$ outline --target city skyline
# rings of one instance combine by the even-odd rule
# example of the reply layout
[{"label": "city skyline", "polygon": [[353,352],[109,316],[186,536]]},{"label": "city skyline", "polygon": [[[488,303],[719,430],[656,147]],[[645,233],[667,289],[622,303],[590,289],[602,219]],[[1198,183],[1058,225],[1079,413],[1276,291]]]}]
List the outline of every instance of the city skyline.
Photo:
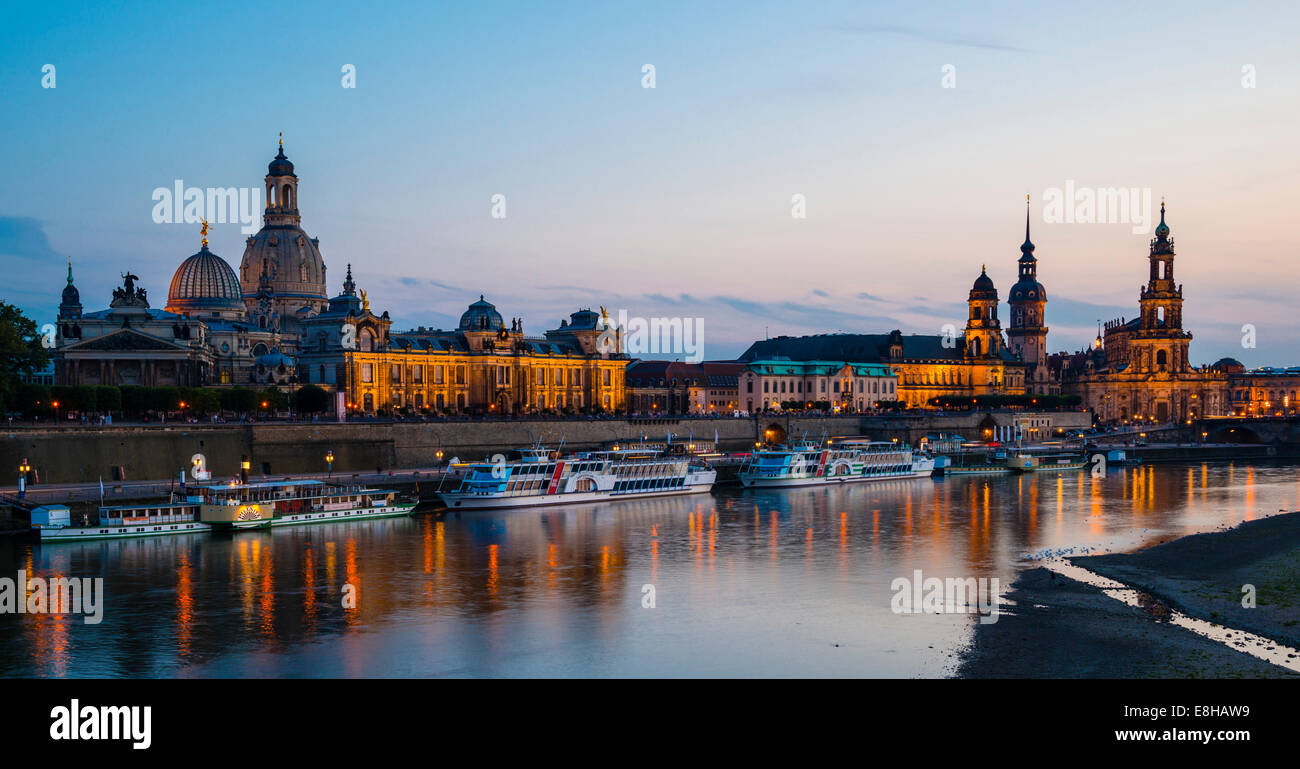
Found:
[{"label": "city skyline", "polygon": [[[1126,29],[1098,32],[1098,21],[1034,12],[1002,27],[1007,8],[982,16],[957,8],[936,20],[902,7],[868,20],[850,6],[833,7],[792,20],[767,7],[736,20],[682,7],[634,20],[610,9],[568,26],[523,7],[500,19],[484,8],[439,17],[443,45],[422,48],[395,16],[366,16],[371,26],[393,32],[385,52],[355,36],[293,18],[326,43],[311,55],[276,51],[270,66],[256,43],[239,38],[240,20],[210,14],[148,55],[123,48],[154,22],[138,11],[113,14],[93,36],[45,28],[39,18],[19,18],[5,35],[4,90],[19,119],[0,128],[7,150],[10,177],[27,180],[0,193],[0,255],[18,266],[7,294],[43,323],[53,318],[69,253],[87,306],[102,307],[122,270],[133,270],[157,297],[177,264],[197,248],[197,226],[153,223],[153,190],[164,186],[257,187],[279,131],[303,178],[302,226],[320,241],[332,294],[351,261],[358,281],[401,328],[448,326],[479,293],[535,330],[552,327],[576,306],[625,308],[634,315],[704,317],[706,358],[732,358],[762,335],[889,331],[930,334],[963,321],[965,290],[985,263],[1004,301],[1014,278],[1024,193],[1031,194],[1051,351],[1078,350],[1095,336],[1097,322],[1134,316],[1149,236],[1124,223],[1070,224],[1042,221],[1050,190],[1132,188],[1169,201],[1169,220],[1178,239],[1195,364],[1233,356],[1249,366],[1291,364],[1299,336],[1283,322],[1286,292],[1259,288],[1288,267],[1272,244],[1290,206],[1284,118],[1293,113],[1296,61],[1280,42],[1252,39],[1249,12],[1128,10]],[[190,83],[156,66],[184,46],[223,51],[203,59],[227,67],[232,79],[295,89],[294,109],[248,110],[249,90]],[[767,61],[762,44],[782,21],[794,23],[800,57]],[[236,224],[214,224],[211,250],[236,265],[245,235]],[[1084,39],[1098,55],[1082,73],[1057,52]],[[600,45],[557,54],[593,32],[610,32]],[[1116,52],[1143,50],[1141,81]],[[439,74],[421,91],[401,65]],[[1258,349],[1242,348],[1242,325],[1257,326]],[[41,67],[57,66],[57,88],[41,89]],[[289,24],[275,9],[258,9],[261,24]],[[345,64],[356,66],[356,89],[339,86]],[[805,195],[807,219],[791,217],[793,195]],[[496,194],[507,196],[508,216],[491,218]],[[656,65],[655,89],[641,87],[647,62]],[[1257,87],[1244,87],[1245,66],[1259,71]],[[1249,144],[1231,140],[1242,124],[1251,126]],[[1193,121],[1172,107],[1198,103]],[[954,67],[956,88],[943,87],[946,66]],[[134,95],[122,83],[157,82]],[[780,113],[765,108],[765,96],[781,99]],[[116,67],[89,66],[105,55]],[[93,128],[75,118],[94,112]]]}]

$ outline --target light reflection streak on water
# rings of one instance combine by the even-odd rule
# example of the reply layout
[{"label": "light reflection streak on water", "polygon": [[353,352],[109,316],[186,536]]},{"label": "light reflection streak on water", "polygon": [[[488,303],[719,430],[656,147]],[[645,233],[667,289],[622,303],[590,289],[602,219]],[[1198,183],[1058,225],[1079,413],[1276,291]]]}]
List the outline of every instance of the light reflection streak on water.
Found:
[{"label": "light reflection streak on water", "polygon": [[[1300,652],[1264,637],[1189,616],[1172,608],[1168,608],[1169,615],[1167,621],[1227,647],[1300,674]],[[1136,608],[1146,608],[1150,603],[1150,598],[1140,591],[1062,559],[1046,559],[1038,563],[1044,567],[1069,579],[1098,588],[1107,596]]]},{"label": "light reflection streak on water", "polygon": [[[304,526],[220,536],[199,535],[51,545],[0,540],[0,576],[26,564],[31,574],[106,577],[105,623],[93,629],[72,617],[0,617],[0,675],[764,675],[944,675],[950,653],[969,640],[969,618],[898,616],[889,611],[889,582],[918,568],[935,577],[995,577],[1009,587],[1031,553],[1056,548],[1124,550],[1300,506],[1300,477],[1295,466],[1198,465],[1200,480],[1189,494],[1187,465],[1117,469],[1105,478],[1057,473],[886,482],[776,491],[717,489],[714,495],[559,508]],[[345,581],[359,589],[357,608],[344,609],[339,598]],[[642,609],[640,587],[655,584],[658,609]]]}]

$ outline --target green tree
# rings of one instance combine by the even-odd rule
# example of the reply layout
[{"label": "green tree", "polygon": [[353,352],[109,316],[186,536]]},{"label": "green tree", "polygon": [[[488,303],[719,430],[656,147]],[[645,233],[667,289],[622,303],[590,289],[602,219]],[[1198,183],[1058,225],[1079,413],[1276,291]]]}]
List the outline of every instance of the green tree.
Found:
[{"label": "green tree", "polygon": [[168,386],[148,388],[148,406],[149,410],[161,413],[177,410],[180,400],[180,388]]},{"label": "green tree", "polygon": [[209,388],[193,387],[184,387],[179,390],[179,400],[185,404],[183,410],[189,414],[198,415],[205,415],[219,410],[221,406],[220,394],[216,391]]},{"label": "green tree", "polygon": [[298,412],[304,414],[312,414],[325,412],[330,409],[331,401],[329,393],[319,386],[312,384],[306,384],[299,388],[296,394],[296,407]]},{"label": "green tree", "polygon": [[268,387],[257,393],[258,397],[258,402],[257,407],[272,412],[284,409],[288,404],[287,396],[282,391],[275,387]]},{"label": "green tree", "polygon": [[17,386],[16,401],[16,407],[28,415],[37,414],[46,414],[52,411],[51,403],[53,399],[49,387],[36,384],[21,384]]},{"label": "green tree", "polygon": [[95,408],[101,413],[107,413],[122,411],[122,394],[120,388],[113,386],[102,385],[93,387],[95,394]]},{"label": "green tree", "polygon": [[237,387],[220,391],[220,408],[224,411],[229,411],[239,414],[245,414],[257,408],[258,403],[257,394],[252,389]]},{"label": "green tree", "polygon": [[21,402],[15,397],[22,377],[30,375],[45,368],[49,361],[49,351],[44,347],[35,321],[27,318],[17,306],[0,301],[0,395],[6,396],[6,402]]},{"label": "green tree", "polygon": [[149,388],[133,385],[126,385],[119,388],[122,411],[133,416],[144,415],[149,409]]}]

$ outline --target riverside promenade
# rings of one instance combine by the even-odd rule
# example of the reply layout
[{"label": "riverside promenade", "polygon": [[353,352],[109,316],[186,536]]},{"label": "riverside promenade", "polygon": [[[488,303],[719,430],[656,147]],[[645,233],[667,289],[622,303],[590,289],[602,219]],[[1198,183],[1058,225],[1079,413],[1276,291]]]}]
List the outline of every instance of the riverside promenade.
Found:
[{"label": "riverside promenade", "polygon": [[200,453],[215,478],[235,474],[242,460],[250,461],[250,475],[280,476],[327,472],[326,456],[332,455],[334,472],[360,473],[435,467],[452,456],[473,460],[536,442],[574,450],[598,448],[635,439],[663,440],[671,432],[674,441],[715,440],[722,451],[746,451],[759,441],[846,436],[868,436],[877,440],[896,440],[916,445],[925,434],[959,434],[975,440],[991,425],[1010,427],[1031,416],[1045,422],[1044,429],[1061,434],[1090,426],[1090,414],[1079,411],[996,411],[877,415],[765,414],[741,418],[639,417],[610,418],[365,421],[332,422],[278,421],[243,423],[181,422],[99,425],[31,423],[6,426],[0,446],[0,483],[16,482],[17,468],[24,463],[34,469],[32,477],[40,483],[89,484],[175,478]]}]

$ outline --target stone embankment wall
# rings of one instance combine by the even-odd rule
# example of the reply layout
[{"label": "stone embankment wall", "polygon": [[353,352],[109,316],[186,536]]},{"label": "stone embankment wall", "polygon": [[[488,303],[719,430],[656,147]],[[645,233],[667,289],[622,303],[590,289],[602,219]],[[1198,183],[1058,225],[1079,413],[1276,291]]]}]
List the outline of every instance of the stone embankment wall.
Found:
[{"label": "stone embankment wall", "polygon": [[[208,425],[186,424],[135,426],[34,428],[28,426],[8,430],[0,444],[0,473],[10,472],[10,479],[0,485],[16,484],[16,469],[24,458],[37,470],[41,484],[113,481],[115,467],[123,468],[126,480],[166,479],[189,467],[192,455],[202,453],[215,477],[229,477],[237,472],[242,455],[250,457],[250,475],[324,472],[326,453],[333,452],[335,472],[434,466],[440,449],[444,458],[478,459],[541,439],[549,447],[564,441],[566,448],[593,448],[642,436],[660,441],[670,429],[682,441],[692,432],[696,438],[713,441],[715,430],[723,451],[744,451],[769,433],[794,439],[861,435],[915,444],[923,435],[944,432],[977,438],[987,418],[1002,426],[1011,424],[1024,413],[978,413],[905,417],[830,417],[772,416],[743,419],[514,420],[510,421],[403,423],[269,423],[246,425]],[[1054,427],[1070,429],[1089,425],[1086,412],[1046,412]]]}]

